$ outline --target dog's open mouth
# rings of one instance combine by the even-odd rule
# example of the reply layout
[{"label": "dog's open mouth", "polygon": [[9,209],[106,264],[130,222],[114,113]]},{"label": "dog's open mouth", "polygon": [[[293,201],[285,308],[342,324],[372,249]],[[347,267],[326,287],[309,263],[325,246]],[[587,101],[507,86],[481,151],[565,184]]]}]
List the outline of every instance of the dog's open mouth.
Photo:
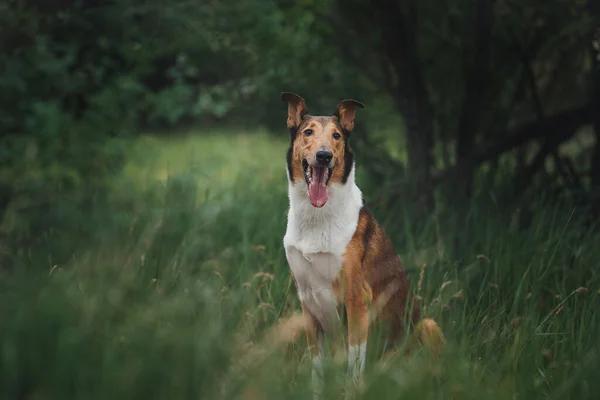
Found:
[{"label": "dog's open mouth", "polygon": [[315,165],[309,165],[305,158],[302,162],[305,180],[308,186],[308,192],[311,203],[313,206],[319,208],[324,206],[328,199],[328,184],[333,168],[331,168],[317,164]]}]

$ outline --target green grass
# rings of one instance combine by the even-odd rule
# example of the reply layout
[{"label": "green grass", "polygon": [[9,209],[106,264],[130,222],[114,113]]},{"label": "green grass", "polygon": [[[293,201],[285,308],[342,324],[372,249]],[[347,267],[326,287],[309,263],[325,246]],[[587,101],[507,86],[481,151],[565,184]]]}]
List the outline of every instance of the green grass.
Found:
[{"label": "green grass", "polygon": [[212,131],[204,134],[190,133],[174,137],[149,135],[141,137],[134,145],[129,159],[124,169],[125,186],[133,183],[138,190],[148,190],[156,181],[165,182],[172,176],[190,176],[195,182],[199,199],[204,199],[218,193],[229,190],[236,184],[241,173],[252,171],[255,175],[250,183],[259,182],[275,182],[279,186],[285,182],[285,175],[280,174],[285,165],[285,160],[281,158],[287,147],[287,135],[278,140],[263,132],[241,133],[232,133],[228,131]]},{"label": "green grass", "polygon": [[[0,279],[0,399],[183,399],[237,399],[251,383],[263,399],[309,398],[310,361],[302,340],[240,372],[236,367],[244,354],[240,342],[261,343],[263,333],[281,318],[299,309],[282,248],[287,206],[284,156],[287,137],[275,141],[262,133],[256,135],[216,132],[208,136],[194,135],[172,138],[144,137],[137,142],[122,179],[116,182],[111,198],[112,212],[106,216],[97,240],[72,250],[68,263],[33,265],[24,251],[20,268]],[[513,217],[498,211],[488,197],[472,204],[468,220],[458,224],[441,216],[438,220],[444,252],[439,252],[405,224],[410,206],[373,210],[395,242],[409,243],[397,249],[413,283],[423,299],[427,314],[439,320],[449,344],[437,362],[423,355],[410,359],[397,359],[384,368],[371,356],[363,398],[492,399],[542,399],[596,398],[600,384],[598,380],[600,322],[598,315],[600,280],[600,235],[584,227],[581,210],[539,205],[530,229],[518,230]],[[343,367],[332,367],[328,391],[333,399],[340,390]],[[466,244],[454,251],[451,245],[458,235]]]}]

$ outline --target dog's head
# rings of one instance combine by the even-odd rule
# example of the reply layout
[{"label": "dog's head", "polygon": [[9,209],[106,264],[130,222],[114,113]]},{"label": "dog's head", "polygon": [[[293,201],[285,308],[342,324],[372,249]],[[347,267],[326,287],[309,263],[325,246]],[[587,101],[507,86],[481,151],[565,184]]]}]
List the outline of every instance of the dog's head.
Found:
[{"label": "dog's head", "polygon": [[288,103],[288,112],[287,123],[291,136],[291,142],[287,157],[288,176],[292,183],[297,184],[304,181],[307,186],[308,195],[312,205],[319,208],[324,206],[328,199],[329,185],[337,183],[345,184],[353,167],[353,156],[349,141],[349,137],[354,125],[355,112],[357,108],[364,108],[363,104],[354,100],[341,100],[332,116],[315,116],[309,115],[304,99],[296,94],[285,92],[281,94],[283,101]]}]

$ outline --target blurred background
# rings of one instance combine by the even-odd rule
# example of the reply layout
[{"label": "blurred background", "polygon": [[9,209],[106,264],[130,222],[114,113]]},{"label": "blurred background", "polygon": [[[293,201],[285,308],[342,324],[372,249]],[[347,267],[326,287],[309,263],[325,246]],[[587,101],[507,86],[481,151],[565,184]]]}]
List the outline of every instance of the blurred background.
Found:
[{"label": "blurred background", "polygon": [[[600,3],[593,0],[376,0],[172,1],[160,0],[1,0],[0,13],[0,396],[7,399],[124,398],[244,398],[306,398],[311,370],[303,339],[240,370],[238,363],[247,344],[258,345],[267,329],[299,308],[282,247],[288,205],[284,155],[289,143],[282,90],[303,96],[312,115],[331,115],[340,99],[352,98],[363,102],[351,140],[357,156],[357,180],[374,214],[390,235],[428,315],[438,318],[450,344],[441,360],[398,361],[389,367],[379,369],[374,349],[364,398],[410,396],[440,399],[593,398],[600,384],[594,377],[599,359],[600,251]],[[332,378],[329,390],[334,397],[342,384]]]}]

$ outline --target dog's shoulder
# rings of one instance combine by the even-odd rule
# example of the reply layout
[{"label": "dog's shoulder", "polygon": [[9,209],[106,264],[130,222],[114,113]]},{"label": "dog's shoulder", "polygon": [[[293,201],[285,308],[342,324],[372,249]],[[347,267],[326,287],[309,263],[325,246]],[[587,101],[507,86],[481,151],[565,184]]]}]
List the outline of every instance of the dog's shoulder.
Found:
[{"label": "dog's shoulder", "polygon": [[358,264],[367,269],[386,267],[391,267],[392,270],[396,270],[399,266],[399,261],[395,252],[393,244],[389,237],[373,215],[364,201],[360,211],[357,226],[349,243],[347,253],[348,257],[355,258],[354,263]]}]

